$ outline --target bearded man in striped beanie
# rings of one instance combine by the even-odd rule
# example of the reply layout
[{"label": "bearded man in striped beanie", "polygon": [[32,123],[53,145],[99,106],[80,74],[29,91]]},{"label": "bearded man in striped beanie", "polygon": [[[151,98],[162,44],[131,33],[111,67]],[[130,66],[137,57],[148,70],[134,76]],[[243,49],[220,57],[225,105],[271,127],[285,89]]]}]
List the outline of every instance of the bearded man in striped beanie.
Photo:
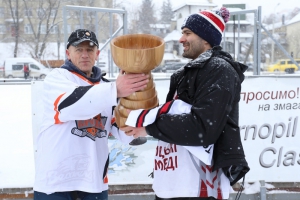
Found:
[{"label": "bearded man in striped beanie", "polygon": [[[179,40],[183,47],[183,57],[190,58],[190,62],[173,74],[170,79],[170,87],[166,100],[167,102],[156,109],[131,111],[128,118],[134,121],[127,122],[124,131],[129,135],[137,137],[150,135],[158,140],[155,156],[153,189],[157,200],[173,199],[188,200],[203,200],[228,199],[232,185],[245,176],[249,169],[244,153],[240,136],[239,121],[239,102],[240,98],[241,86],[247,66],[234,61],[232,57],[219,46],[225,29],[225,24],[229,18],[229,12],[225,7],[217,11],[211,11],[205,10],[189,16],[182,26],[182,36]],[[175,114],[170,111],[179,109],[179,100],[190,106],[188,110]],[[144,124],[153,114],[153,121]],[[213,154],[211,157],[204,154]]]}]

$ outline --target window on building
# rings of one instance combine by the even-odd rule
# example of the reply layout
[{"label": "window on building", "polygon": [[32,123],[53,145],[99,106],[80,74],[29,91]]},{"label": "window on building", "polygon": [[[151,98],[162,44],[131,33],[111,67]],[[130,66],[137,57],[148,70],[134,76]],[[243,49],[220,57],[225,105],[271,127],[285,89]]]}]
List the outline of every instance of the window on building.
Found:
[{"label": "window on building", "polygon": [[32,9],[30,8],[26,9],[24,11],[24,16],[28,17],[32,17],[33,16],[32,11]]},{"label": "window on building", "polygon": [[[71,25],[67,25],[67,33],[70,34],[72,32]],[[62,31],[60,32],[64,32],[64,26],[62,26]]]},{"label": "window on building", "polygon": [[56,14],[57,10],[51,10],[50,13],[50,17],[54,18]]},{"label": "window on building", "polygon": [[37,8],[37,15],[39,18],[43,18],[46,13],[44,9],[43,8],[39,8],[38,10]]},{"label": "window on building", "polygon": [[5,12],[5,11],[4,7],[0,7],[0,18],[4,18]]},{"label": "window on building", "polygon": [[33,32],[32,28],[30,24],[25,24],[24,27],[24,33],[27,34],[32,34]]},{"label": "window on building", "polygon": [[2,34],[6,33],[6,26],[4,24],[0,24],[0,34]]},{"label": "window on building", "polygon": [[10,27],[11,36],[14,37],[15,37],[17,33],[16,28],[16,26],[12,25]]},{"label": "window on building", "polygon": [[17,15],[17,9],[16,8],[12,8],[11,12],[12,10],[11,14],[12,12],[12,17],[16,17]]},{"label": "window on building", "polygon": [[246,25],[242,25],[240,26],[241,32],[247,32],[247,26]]},{"label": "window on building", "polygon": [[[46,25],[40,25],[40,33],[42,34],[46,34]],[[39,30],[39,27],[38,28]]]},{"label": "window on building", "polygon": [[230,53],[234,53],[234,44],[232,42],[226,41],[225,42],[225,47],[224,47],[224,43],[222,41],[221,45],[222,47],[223,45],[224,49],[226,49],[226,51]]},{"label": "window on building", "polygon": [[50,34],[57,34],[58,32],[58,26],[57,25],[53,25],[50,30]]}]

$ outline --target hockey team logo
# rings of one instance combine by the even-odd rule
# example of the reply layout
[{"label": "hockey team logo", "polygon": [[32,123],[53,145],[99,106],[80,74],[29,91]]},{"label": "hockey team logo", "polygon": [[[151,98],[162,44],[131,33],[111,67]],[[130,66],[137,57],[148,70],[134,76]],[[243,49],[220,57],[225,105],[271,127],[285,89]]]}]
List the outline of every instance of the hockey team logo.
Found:
[{"label": "hockey team logo", "polygon": [[98,115],[92,119],[84,120],[76,120],[76,126],[78,127],[75,127],[71,130],[72,134],[76,135],[80,137],[88,137],[93,140],[95,141],[96,138],[99,137],[97,138],[107,137],[107,131],[105,130],[105,126],[107,119],[107,117],[102,117],[100,113],[99,115]]}]

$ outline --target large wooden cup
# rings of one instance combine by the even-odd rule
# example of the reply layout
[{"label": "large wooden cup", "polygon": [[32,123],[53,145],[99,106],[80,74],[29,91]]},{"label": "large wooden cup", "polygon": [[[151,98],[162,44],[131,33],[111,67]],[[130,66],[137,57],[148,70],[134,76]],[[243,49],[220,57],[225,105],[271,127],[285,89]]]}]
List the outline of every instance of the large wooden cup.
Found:
[{"label": "large wooden cup", "polygon": [[149,82],[147,86],[144,90],[135,92],[129,96],[120,99],[119,104],[115,109],[116,122],[119,127],[126,127],[125,123],[128,115],[126,110],[145,109],[150,109],[158,106],[159,102],[157,97],[157,93],[155,89],[155,85],[152,77],[151,70],[158,66],[161,62],[164,54],[164,50],[165,44],[162,38],[153,35],[145,34],[131,34],[129,35],[125,35],[114,38],[110,43],[112,56],[115,63],[119,68],[123,70],[127,73],[141,73],[150,74]]}]

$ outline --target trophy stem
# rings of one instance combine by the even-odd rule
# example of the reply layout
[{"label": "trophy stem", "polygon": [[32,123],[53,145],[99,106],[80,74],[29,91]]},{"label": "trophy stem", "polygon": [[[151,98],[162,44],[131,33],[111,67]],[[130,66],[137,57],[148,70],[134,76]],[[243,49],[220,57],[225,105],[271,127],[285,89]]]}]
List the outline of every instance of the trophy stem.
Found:
[{"label": "trophy stem", "polygon": [[130,95],[126,97],[123,97],[119,99],[118,106],[115,107],[114,111],[117,125],[121,128],[126,126],[126,122],[128,115],[128,110],[132,110],[143,109],[147,110],[158,106],[159,102],[157,96],[157,94],[153,80],[152,74],[150,73],[149,81],[145,89],[135,92]]}]

